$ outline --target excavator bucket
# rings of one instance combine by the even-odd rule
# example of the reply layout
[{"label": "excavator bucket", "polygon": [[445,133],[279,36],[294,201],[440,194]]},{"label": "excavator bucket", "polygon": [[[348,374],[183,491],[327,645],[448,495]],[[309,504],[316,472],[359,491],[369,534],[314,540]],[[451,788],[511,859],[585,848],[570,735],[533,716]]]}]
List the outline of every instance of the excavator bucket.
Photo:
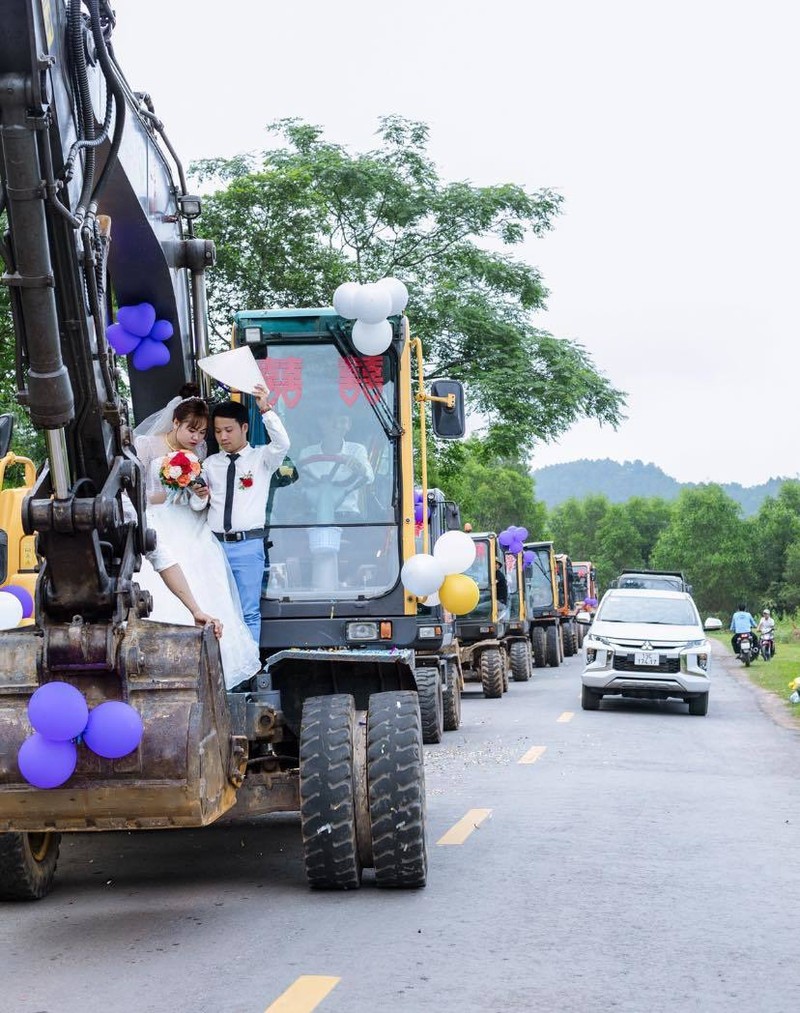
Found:
[{"label": "excavator bucket", "polygon": [[[234,805],[247,758],[247,739],[232,736],[218,646],[211,631],[131,619],[124,627],[84,624],[78,617],[72,624],[49,629],[23,628],[3,633],[0,639],[0,832],[78,831],[194,827],[210,824]],[[41,790],[24,781],[16,760],[20,746],[32,732],[26,706],[36,689],[47,681],[68,681],[85,695],[90,709],[107,700],[124,700],[138,711],[145,728],[137,750],[118,760],[103,759],[79,742],[77,770],[61,788]],[[44,671],[44,640],[48,639],[48,670]],[[113,666],[103,659],[115,658]]]}]

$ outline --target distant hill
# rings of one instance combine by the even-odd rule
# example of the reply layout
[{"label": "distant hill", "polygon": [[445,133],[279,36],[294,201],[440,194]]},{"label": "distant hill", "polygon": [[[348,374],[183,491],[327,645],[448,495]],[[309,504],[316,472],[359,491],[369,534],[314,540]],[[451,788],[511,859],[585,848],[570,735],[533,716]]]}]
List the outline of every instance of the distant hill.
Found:
[{"label": "distant hill", "polygon": [[[609,459],[599,460],[584,459],[563,464],[551,465],[533,471],[536,499],[544,502],[549,509],[572,497],[580,499],[590,495],[604,495],[613,503],[625,502],[632,497],[661,497],[668,500],[676,498],[682,489],[697,488],[699,483],[680,483],[652,463],[646,464],[639,460],[620,463]],[[719,484],[729,496],[741,504],[746,517],[756,513],[766,496],[776,496],[786,478],[774,478],[759,486],[745,487],[737,483]]]}]

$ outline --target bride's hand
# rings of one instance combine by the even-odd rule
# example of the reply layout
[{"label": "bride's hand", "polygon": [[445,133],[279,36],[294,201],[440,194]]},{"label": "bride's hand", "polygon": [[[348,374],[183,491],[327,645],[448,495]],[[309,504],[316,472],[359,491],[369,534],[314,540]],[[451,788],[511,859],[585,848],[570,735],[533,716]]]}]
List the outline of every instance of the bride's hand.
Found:
[{"label": "bride's hand", "polygon": [[201,611],[197,611],[193,617],[197,626],[205,626],[212,625],[215,637],[219,640],[223,632],[223,625],[220,620]]}]

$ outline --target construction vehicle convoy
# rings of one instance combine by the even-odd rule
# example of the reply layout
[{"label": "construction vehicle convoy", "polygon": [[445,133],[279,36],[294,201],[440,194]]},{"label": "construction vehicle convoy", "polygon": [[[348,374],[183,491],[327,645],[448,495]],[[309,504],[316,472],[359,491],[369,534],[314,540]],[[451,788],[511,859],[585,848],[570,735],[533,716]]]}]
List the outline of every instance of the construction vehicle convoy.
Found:
[{"label": "construction vehicle convoy", "polygon": [[472,611],[457,618],[456,631],[461,664],[466,682],[480,681],[484,696],[491,699],[500,698],[508,688],[508,654],[505,640],[508,620],[508,596],[504,575],[500,594],[498,594],[498,570],[504,573],[504,566],[498,553],[497,535],[493,532],[470,533],[476,547],[475,561],[466,573],[478,584],[479,602]]},{"label": "construction vehicle convoy", "polygon": [[561,620],[561,639],[564,657],[571,657],[577,652],[579,645],[578,625],[575,621],[575,616],[582,608],[574,593],[572,563],[568,555],[558,552],[555,557],[556,564],[558,599],[558,609]]},{"label": "construction vehicle convoy", "polygon": [[[130,424],[165,406],[209,351],[204,279],[215,258],[213,243],[194,236],[200,208],[148,96],[130,89],[110,44],[116,19],[108,0],[4,0],[0,44],[0,205],[9,226],[0,250],[13,310],[19,399],[44,435],[48,457],[22,510],[25,536],[36,536],[41,566],[35,586],[36,626],[0,632],[0,898],[31,899],[46,895],[53,882],[62,832],[201,827],[217,820],[284,810],[300,810],[307,878],[312,887],[357,888],[363,867],[374,867],[378,885],[414,888],[426,884],[425,793],[414,649],[419,643],[418,601],[399,584],[400,566],[414,548],[412,408],[433,398],[434,429],[447,438],[463,432],[463,403],[457,386],[444,382],[430,394],[411,388],[411,338],[405,316],[391,318],[392,344],[380,356],[359,356],[351,342],[351,325],[330,311],[239,314],[234,342],[253,349],[291,435],[298,480],[276,488],[267,523],[269,562],[263,599],[260,643],[267,665],[244,691],[226,691],[214,630],[146,622],[152,599],[135,582],[141,558],[156,542],[147,522],[144,473],[130,442]],[[144,730],[139,747],[121,759],[105,759],[81,747],[74,773],[62,787],[36,788],[23,777],[16,757],[31,730],[27,706],[36,690],[56,681],[78,689],[92,711],[105,702],[125,702],[137,711]],[[107,324],[113,310],[147,303],[172,330],[167,361],[148,371],[129,361],[130,406],[120,392],[120,362],[108,342]],[[372,479],[356,487],[336,482],[337,455],[315,447],[314,420],[341,408],[367,452]]]}]

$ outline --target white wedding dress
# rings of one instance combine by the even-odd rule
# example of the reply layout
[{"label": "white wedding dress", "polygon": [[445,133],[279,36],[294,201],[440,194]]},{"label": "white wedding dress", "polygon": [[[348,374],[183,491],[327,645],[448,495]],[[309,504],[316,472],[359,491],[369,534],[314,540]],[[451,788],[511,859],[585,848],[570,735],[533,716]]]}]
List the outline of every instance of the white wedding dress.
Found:
[{"label": "white wedding dress", "polygon": [[[163,456],[173,452],[162,433],[136,439],[137,454],[146,466],[148,503],[147,524],[156,531],[158,539],[157,554],[160,548],[181,567],[191,591],[202,610],[220,620],[223,626],[220,648],[226,687],[231,688],[254,675],[260,668],[259,649],[243,619],[240,601],[234,579],[223,550],[206,523],[206,511],[196,512],[187,504],[167,502],[151,503],[153,494],[165,491],[158,475]],[[194,625],[193,617],[182,603],[167,587],[147,559],[143,559],[141,571],[133,576],[136,582],[152,594],[154,606],[148,620],[181,625]],[[196,452],[201,459],[205,456],[205,445],[201,443]]]}]

